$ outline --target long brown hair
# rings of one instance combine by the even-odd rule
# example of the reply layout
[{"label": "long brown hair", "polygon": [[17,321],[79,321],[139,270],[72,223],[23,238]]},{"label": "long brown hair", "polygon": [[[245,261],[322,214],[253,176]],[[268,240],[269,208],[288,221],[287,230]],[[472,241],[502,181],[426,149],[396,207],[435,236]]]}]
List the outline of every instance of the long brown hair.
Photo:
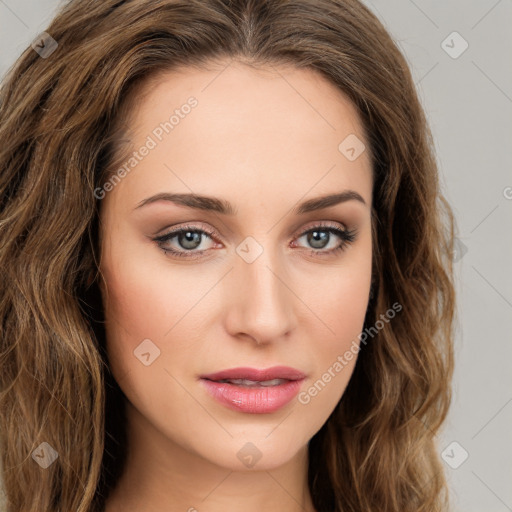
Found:
[{"label": "long brown hair", "polygon": [[[45,59],[29,47],[5,77],[0,93],[0,260],[2,275],[0,294],[0,449],[8,512],[100,512],[120,473],[126,451],[121,393],[107,366],[98,279],[98,201],[94,191],[122,158],[123,121],[138,87],[147,79],[182,65],[205,65],[213,59],[236,59],[256,66],[285,64],[314,69],[352,99],[364,124],[373,163],[374,283],[364,327],[372,327],[391,304],[398,303],[403,309],[363,346],[347,390],[330,417],[309,444],[309,488],[318,512],[433,512],[447,509],[448,491],[435,437],[448,411],[453,363],[454,292],[451,257],[453,248],[454,217],[440,190],[432,138],[405,59],[378,19],[358,0],[72,0],[63,6],[47,30],[59,46]],[[34,452],[48,450],[47,443],[59,456],[45,471],[35,461]]]}]

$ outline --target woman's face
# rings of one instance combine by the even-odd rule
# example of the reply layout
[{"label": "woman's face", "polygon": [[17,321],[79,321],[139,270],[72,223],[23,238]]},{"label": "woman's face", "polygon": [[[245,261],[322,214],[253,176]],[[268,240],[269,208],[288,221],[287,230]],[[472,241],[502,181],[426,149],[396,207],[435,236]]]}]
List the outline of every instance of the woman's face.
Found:
[{"label": "woman's face", "polygon": [[[101,189],[101,268],[107,288],[102,287],[106,321],[108,357],[114,376],[127,398],[128,425],[133,440],[153,453],[185,453],[231,470],[278,467],[298,455],[326,421],[343,394],[353,370],[368,301],[371,278],[371,225],[372,177],[369,152],[363,148],[364,134],[354,106],[334,86],[312,71],[281,67],[257,71],[236,62],[207,71],[187,68],[167,74],[138,98],[129,124],[135,157]],[[212,374],[235,368],[253,368],[225,375]],[[217,382],[223,378],[252,380]]]}]

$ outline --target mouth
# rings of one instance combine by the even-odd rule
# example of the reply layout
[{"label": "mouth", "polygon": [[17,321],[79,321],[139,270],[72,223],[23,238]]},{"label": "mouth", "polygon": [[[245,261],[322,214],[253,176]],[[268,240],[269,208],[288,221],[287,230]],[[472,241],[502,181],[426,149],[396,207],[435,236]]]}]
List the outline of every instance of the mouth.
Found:
[{"label": "mouth", "polygon": [[306,375],[298,370],[288,367],[279,366],[261,370],[250,368],[236,368],[215,373],[201,376],[200,380],[210,396],[223,405],[239,412],[258,414],[275,412],[289,403],[298,393]]},{"label": "mouth", "polygon": [[276,379],[261,381],[257,381],[246,379],[223,379],[216,381],[210,380],[213,382],[223,383],[227,383],[232,384],[236,386],[249,387],[271,387],[281,385],[287,382],[292,382],[289,380],[276,378]]}]

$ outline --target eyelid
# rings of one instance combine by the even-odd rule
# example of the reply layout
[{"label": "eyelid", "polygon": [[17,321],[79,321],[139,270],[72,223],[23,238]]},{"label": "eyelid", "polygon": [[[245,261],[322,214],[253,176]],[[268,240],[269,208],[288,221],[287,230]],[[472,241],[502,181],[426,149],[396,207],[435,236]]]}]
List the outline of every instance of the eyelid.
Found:
[{"label": "eyelid", "polygon": [[[208,226],[199,221],[188,222],[167,227],[162,234],[151,237],[155,240],[161,239],[166,237],[169,235],[179,233],[179,232],[188,230],[193,231],[203,231],[212,237],[221,238],[221,236],[215,229]],[[194,223],[194,225],[191,224]]]},{"label": "eyelid", "polygon": [[[165,228],[165,232],[160,235],[156,235],[152,238],[156,240],[168,237],[168,235],[178,233],[184,230],[197,231],[203,231],[212,237],[218,239],[222,236],[214,229],[199,221],[192,221],[189,223],[179,224]],[[294,232],[293,239],[304,235],[316,228],[331,228],[340,229],[343,231],[349,231],[349,227],[348,227],[342,223],[333,221],[324,221],[319,220],[315,221],[312,221],[305,226],[307,227],[302,227]],[[195,226],[191,224],[195,222]]]},{"label": "eyelid", "polygon": [[317,221],[312,221],[305,226],[307,227],[302,227],[298,230],[294,236],[294,238],[301,236],[307,233],[316,228],[331,228],[338,229],[344,231],[348,231],[349,229],[347,226],[339,222],[332,221],[328,221],[316,220]]},{"label": "eyelid", "polygon": [[[210,237],[214,242],[219,241],[221,237],[216,230],[199,221],[189,221],[188,223],[180,224],[173,226],[162,234],[151,238],[156,242],[165,253],[169,253],[191,259],[198,258],[203,254],[209,252],[213,248],[197,251],[187,251],[167,249],[163,248],[160,244],[168,241],[184,231],[191,231],[204,233]],[[313,251],[320,256],[327,256],[332,254],[339,250],[343,250],[346,246],[350,245],[358,234],[357,228],[351,229],[341,222],[316,220],[297,231],[293,236],[292,243],[313,231],[318,230],[330,231],[343,241],[338,248],[327,250]],[[195,225],[190,224],[195,223]]]}]

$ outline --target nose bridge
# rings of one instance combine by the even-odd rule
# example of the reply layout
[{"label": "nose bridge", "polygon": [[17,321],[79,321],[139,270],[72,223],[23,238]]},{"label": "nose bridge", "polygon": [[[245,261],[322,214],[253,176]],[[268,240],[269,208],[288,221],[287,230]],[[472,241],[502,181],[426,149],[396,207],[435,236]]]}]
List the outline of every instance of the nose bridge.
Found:
[{"label": "nose bridge", "polygon": [[244,240],[237,249],[237,254],[232,275],[232,284],[230,292],[232,297],[230,310],[228,314],[228,328],[232,335],[243,333],[249,335],[260,343],[271,341],[283,336],[295,326],[294,295],[287,286],[287,273],[279,254],[263,244],[258,243],[254,240]]}]

